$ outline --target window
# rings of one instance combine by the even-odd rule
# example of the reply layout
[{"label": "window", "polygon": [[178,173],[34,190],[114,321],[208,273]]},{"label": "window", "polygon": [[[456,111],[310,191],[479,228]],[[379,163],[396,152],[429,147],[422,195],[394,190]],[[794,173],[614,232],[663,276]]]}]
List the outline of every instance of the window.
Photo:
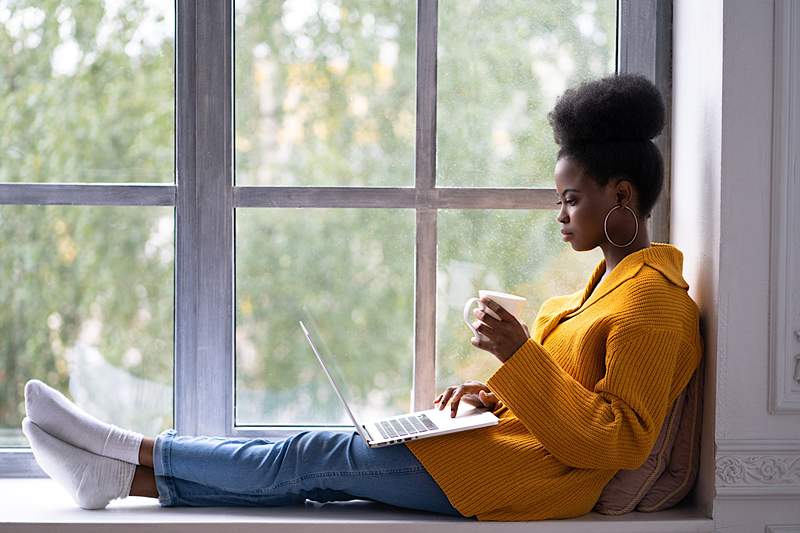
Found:
[{"label": "window", "polygon": [[0,2],[0,155],[0,302],[0,449],[0,475],[25,475],[36,471],[19,426],[24,413],[23,387],[26,380],[35,376],[60,389],[99,416],[148,433],[172,426],[174,299],[174,8],[153,2],[126,6],[118,3],[28,2]]},{"label": "window", "polygon": [[[3,284],[3,299],[42,309],[30,314],[0,313],[0,327],[13,332],[0,357],[8,373],[0,386],[1,474],[30,476],[37,470],[18,433],[23,383],[34,376],[71,388],[78,372],[54,351],[72,349],[93,332],[86,357],[99,365],[81,404],[119,396],[131,415],[157,413],[137,422],[118,410],[107,419],[151,433],[171,425],[189,434],[282,436],[299,429],[347,423],[296,322],[310,311],[353,390],[355,404],[369,415],[429,406],[437,389],[469,378],[484,379],[496,367],[489,356],[472,348],[460,314],[464,301],[481,287],[505,290],[528,296],[528,323],[546,296],[577,290],[600,254],[574,254],[557,240],[551,179],[555,150],[546,116],[557,95],[574,82],[620,70],[645,71],[665,88],[663,42],[667,39],[670,3],[603,0],[554,3],[329,0],[319,2],[244,0],[205,3],[177,0],[174,36],[171,11],[147,1],[136,9],[108,3],[78,14],[60,6],[47,13],[20,3],[0,9],[0,43],[6,55],[29,54],[45,66],[20,58],[18,70],[33,81],[25,92],[12,82],[1,96],[17,106],[3,105],[2,137],[7,156],[0,162],[0,213],[6,275],[25,281]],[[57,266],[65,254],[90,263],[71,272],[36,270],[43,257]],[[67,296],[79,293],[72,315],[54,311]],[[29,364],[49,352],[48,370]],[[51,167],[42,167],[41,154],[57,154]]]}]

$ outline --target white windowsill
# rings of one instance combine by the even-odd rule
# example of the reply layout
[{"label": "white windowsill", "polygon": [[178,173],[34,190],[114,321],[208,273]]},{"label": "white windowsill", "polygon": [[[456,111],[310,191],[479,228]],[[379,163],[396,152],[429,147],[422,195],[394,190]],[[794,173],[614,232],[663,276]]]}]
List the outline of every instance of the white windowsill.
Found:
[{"label": "white windowsill", "polygon": [[659,532],[664,533],[689,532],[700,533],[713,531],[713,521],[692,508],[676,508],[656,513],[631,513],[616,518],[593,513],[575,519],[532,522],[480,522],[417,512],[407,512],[374,503],[361,501],[324,504],[308,502],[303,506],[279,508],[250,508],[236,507],[214,508],[161,508],[154,499],[134,497],[113,501],[105,511],[85,511],[77,507],[63,489],[49,479],[0,479],[0,533],[21,533],[56,530],[60,533],[111,531],[118,533],[142,530],[143,526],[150,532],[210,532],[239,533],[300,532],[351,533],[373,531],[435,531],[462,532],[467,531],[518,532],[589,532],[596,533]]}]

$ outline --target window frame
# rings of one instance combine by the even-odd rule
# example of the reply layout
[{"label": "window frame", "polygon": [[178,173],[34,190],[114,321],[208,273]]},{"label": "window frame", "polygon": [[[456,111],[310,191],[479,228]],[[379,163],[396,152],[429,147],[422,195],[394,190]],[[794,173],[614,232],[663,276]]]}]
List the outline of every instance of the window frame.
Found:
[{"label": "window frame", "polygon": [[[262,208],[408,208],[416,211],[415,295],[413,409],[427,407],[435,392],[437,218],[439,209],[552,209],[553,188],[477,188],[436,186],[437,0],[417,0],[417,63],[415,169],[414,187],[266,187],[234,185],[233,0],[175,0],[175,184],[156,185],[50,184],[0,183],[0,205],[175,206],[174,407],[174,426],[181,434],[285,437],[305,429],[337,426],[235,427],[234,266],[235,209],[239,207]],[[617,72],[639,72],[653,80],[663,93],[667,106],[667,125],[656,141],[665,159],[665,188],[648,223],[652,241],[667,242],[669,231],[672,0],[617,0]],[[0,448],[0,477],[46,477],[28,449]]]}]

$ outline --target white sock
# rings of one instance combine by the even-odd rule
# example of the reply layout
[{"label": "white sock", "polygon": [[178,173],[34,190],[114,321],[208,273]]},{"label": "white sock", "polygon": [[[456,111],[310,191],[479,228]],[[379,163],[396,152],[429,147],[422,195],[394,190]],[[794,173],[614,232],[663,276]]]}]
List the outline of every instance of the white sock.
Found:
[{"label": "white sock", "polygon": [[101,509],[106,507],[111,500],[125,497],[129,495],[136,466],[125,462],[93,454],[80,448],[75,447],[50,435],[26,417],[22,423],[23,431],[30,443],[35,458],[43,470],[52,478],[68,490],[77,504],[84,509]]},{"label": "white sock", "polygon": [[135,465],[139,464],[139,451],[143,437],[140,433],[123,429],[101,421],[85,412],[59,392],[36,379],[27,382],[25,388],[25,400],[27,416],[38,426],[54,437],[95,454],[121,460]]}]

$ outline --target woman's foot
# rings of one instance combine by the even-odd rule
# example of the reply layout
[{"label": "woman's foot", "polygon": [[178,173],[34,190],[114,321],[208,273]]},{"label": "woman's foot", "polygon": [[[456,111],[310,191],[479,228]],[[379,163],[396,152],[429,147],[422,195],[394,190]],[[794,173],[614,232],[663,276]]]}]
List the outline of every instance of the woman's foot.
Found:
[{"label": "woman's foot", "polygon": [[101,421],[85,412],[59,392],[40,381],[35,379],[27,382],[25,388],[25,402],[27,415],[30,420],[46,432],[60,440],[95,454],[139,465],[139,454],[143,436],[139,433],[123,429]]},{"label": "woman's foot", "polygon": [[27,417],[22,421],[22,428],[31,445],[35,459],[47,474],[67,489],[77,504],[83,509],[101,509],[106,507],[111,500],[129,496],[136,466],[130,463],[94,454],[65,442],[49,434]]}]

